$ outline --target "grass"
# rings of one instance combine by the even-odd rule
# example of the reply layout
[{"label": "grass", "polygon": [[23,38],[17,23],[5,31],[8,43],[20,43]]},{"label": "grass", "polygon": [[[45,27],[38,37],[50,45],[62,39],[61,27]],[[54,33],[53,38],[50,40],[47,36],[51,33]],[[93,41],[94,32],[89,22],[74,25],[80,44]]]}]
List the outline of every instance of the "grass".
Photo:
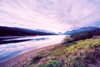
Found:
[{"label": "grass", "polygon": [[[100,47],[100,39],[91,39],[93,38],[89,39],[76,41],[69,43],[65,42],[59,45],[58,45],[54,48],[50,50],[47,51],[49,52],[45,54],[45,51],[41,51],[43,52],[39,55],[33,58],[32,62],[31,63],[31,64],[34,63],[32,64],[38,63],[40,59],[46,57],[50,56],[59,57],[58,61],[59,63],[59,60],[64,59],[64,62],[67,61],[65,62],[70,64],[67,64],[67,67],[88,67],[86,66],[90,63],[94,64],[92,63],[96,62],[96,58],[99,58],[100,54],[97,52],[95,52],[96,49]],[[83,54],[82,55],[81,51],[79,56],[77,55],[79,50],[83,51],[85,53]],[[38,67],[46,67],[48,66],[44,66],[48,64],[40,64],[40,66]],[[73,57],[72,59],[72,55],[76,56],[77,57]],[[70,61],[66,60],[69,59],[70,59]],[[66,65],[65,63],[64,65]],[[31,65],[30,66],[31,67]]]},{"label": "grass", "polygon": [[87,64],[83,62],[85,62],[83,58],[84,57],[79,56],[79,57],[69,59],[71,60],[67,62],[69,62],[69,65],[66,66],[70,67],[87,67]]},{"label": "grass", "polygon": [[[100,56],[100,53],[96,52],[94,53],[94,55],[91,55],[91,53],[87,53],[87,54],[85,54],[85,56],[78,56],[76,58],[70,58],[70,61],[68,61],[69,62],[69,65],[66,65],[70,67],[88,67],[88,64],[96,64],[97,62],[98,57],[100,58],[99,56]],[[98,57],[97,56],[98,56]]]},{"label": "grass", "polygon": [[83,50],[85,52],[90,49],[95,49],[100,47],[100,39],[87,39],[83,41],[84,40],[82,40],[75,42],[78,43],[71,46],[68,48],[66,48],[67,53],[70,54],[77,54],[75,53],[79,50]]},{"label": "grass", "polygon": [[60,62],[56,61],[48,61],[50,62],[46,64],[41,64],[37,66],[39,67],[62,67],[64,65]]},{"label": "grass", "polygon": [[[60,56],[66,53],[64,53],[65,51],[65,46],[63,47],[59,46],[57,50],[56,48],[55,50],[51,52],[51,55],[56,56]],[[59,47],[60,47],[60,48],[59,49]]]}]

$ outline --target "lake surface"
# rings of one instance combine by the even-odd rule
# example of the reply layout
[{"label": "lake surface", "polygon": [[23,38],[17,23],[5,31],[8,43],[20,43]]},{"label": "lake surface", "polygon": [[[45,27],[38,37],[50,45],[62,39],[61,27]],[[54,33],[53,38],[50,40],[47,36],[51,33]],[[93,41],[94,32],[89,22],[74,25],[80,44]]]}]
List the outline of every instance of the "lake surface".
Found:
[{"label": "lake surface", "polygon": [[7,38],[3,37],[5,38],[1,37],[0,38],[0,62],[2,62],[6,60],[16,56],[22,53],[35,49],[48,46],[51,45],[58,44],[56,43],[61,43],[63,39],[64,38],[68,36],[69,35],[50,35],[48,36],[34,36],[20,37],[8,38],[10,37]]}]

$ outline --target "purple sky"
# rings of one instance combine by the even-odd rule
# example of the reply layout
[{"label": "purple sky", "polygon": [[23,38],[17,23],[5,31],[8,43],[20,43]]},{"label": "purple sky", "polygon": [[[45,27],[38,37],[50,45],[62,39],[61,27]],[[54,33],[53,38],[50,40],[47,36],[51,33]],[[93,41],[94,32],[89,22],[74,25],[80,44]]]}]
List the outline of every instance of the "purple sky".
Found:
[{"label": "purple sky", "polygon": [[35,30],[36,29],[41,29],[49,31],[56,32],[56,33],[60,32],[64,33],[63,32],[75,29],[82,27],[91,26],[95,26],[100,27],[100,0],[0,0],[0,26],[4,26],[17,27],[26,28]]}]

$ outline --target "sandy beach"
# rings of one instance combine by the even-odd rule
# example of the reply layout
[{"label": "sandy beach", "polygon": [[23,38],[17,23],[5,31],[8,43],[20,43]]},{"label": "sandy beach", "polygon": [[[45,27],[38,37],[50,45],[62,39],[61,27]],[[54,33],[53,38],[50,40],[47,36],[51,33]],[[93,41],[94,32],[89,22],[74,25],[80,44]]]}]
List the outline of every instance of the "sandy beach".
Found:
[{"label": "sandy beach", "polygon": [[40,51],[53,48],[56,47],[54,46],[59,44],[54,44],[56,45],[53,45],[45,47],[32,50],[21,54],[17,56],[5,61],[0,63],[0,67],[27,67],[27,65],[31,62],[32,58],[33,57],[34,57],[39,54]]}]

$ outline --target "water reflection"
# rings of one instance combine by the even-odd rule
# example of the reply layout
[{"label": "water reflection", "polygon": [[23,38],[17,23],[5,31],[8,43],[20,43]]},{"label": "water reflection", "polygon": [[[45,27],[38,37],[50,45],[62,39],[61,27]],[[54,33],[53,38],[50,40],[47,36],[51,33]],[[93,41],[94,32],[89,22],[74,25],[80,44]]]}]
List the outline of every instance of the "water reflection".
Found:
[{"label": "water reflection", "polygon": [[2,43],[0,46],[0,62],[2,62],[3,61],[11,58],[25,52],[31,50],[43,47],[56,44],[62,42],[63,38],[65,38],[65,35],[54,35],[50,36],[37,36],[33,37],[35,36],[31,37],[33,36],[20,38],[12,39],[11,39],[4,40],[2,41],[7,43]]},{"label": "water reflection", "polygon": [[13,43],[21,42],[33,40],[34,39],[26,39],[22,40],[18,40],[6,41],[0,41],[0,45],[1,44]]},{"label": "water reflection", "polygon": [[27,41],[36,40],[36,41],[48,39],[50,38],[41,38],[35,39],[23,38],[13,38],[11,39],[12,38],[8,39],[0,40],[0,45],[6,44],[9,43],[14,43]]},{"label": "water reflection", "polygon": [[48,38],[42,38],[38,39],[34,39],[37,41],[41,40],[50,39]]}]

